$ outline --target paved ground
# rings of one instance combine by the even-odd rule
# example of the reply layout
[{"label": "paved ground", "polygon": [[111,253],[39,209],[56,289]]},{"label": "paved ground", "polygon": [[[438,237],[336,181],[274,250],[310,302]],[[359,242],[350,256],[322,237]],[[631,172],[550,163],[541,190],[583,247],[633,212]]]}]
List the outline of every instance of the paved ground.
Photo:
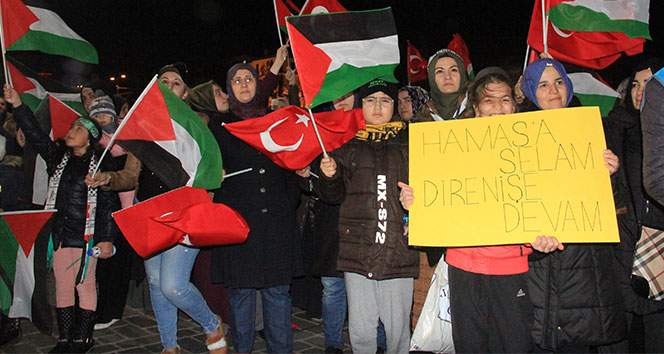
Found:
[{"label": "paved ground", "polygon": [[[96,353],[158,353],[162,350],[155,320],[152,312],[147,312],[129,307],[126,307],[123,319],[108,329],[95,331],[94,335],[96,342],[91,352]],[[300,327],[294,330],[294,353],[324,353],[324,340],[320,321],[307,319],[304,311],[294,307],[292,319]],[[0,347],[0,353],[47,353],[55,344],[57,335],[49,336],[40,333],[28,320],[22,320],[21,325],[23,333],[21,340],[16,344]],[[183,349],[183,353],[207,353],[204,343],[205,338],[201,327],[181,312],[178,326],[179,344]],[[257,335],[254,347],[254,353],[266,353],[264,341]],[[348,343],[343,351],[350,353],[350,348]],[[347,327],[345,333],[347,344],[348,342]],[[234,353],[231,345],[229,353]]]}]

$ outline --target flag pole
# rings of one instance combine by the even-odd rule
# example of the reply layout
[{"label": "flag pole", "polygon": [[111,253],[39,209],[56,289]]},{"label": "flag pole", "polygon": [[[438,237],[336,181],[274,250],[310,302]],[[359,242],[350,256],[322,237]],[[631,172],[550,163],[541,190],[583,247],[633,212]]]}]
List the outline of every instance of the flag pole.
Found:
[{"label": "flag pole", "polygon": [[110,149],[114,142],[118,134],[126,124],[134,111],[138,105],[156,81],[159,75],[155,75],[147,86],[130,109],[127,114],[114,133],[109,141],[100,158],[98,164],[94,170],[92,175],[93,179],[100,167],[104,157]]},{"label": "flag pole", "polygon": [[525,72],[526,68],[528,64],[528,60],[530,55],[530,52],[531,48],[529,44],[528,43],[526,53],[524,61],[523,69],[522,73]]},{"label": "flag pole", "polygon": [[542,12],[543,39],[543,43],[544,53],[548,53],[548,45],[547,41],[548,35],[548,16],[546,13],[546,8],[545,1],[547,0],[541,0]]},{"label": "flag pole", "polygon": [[318,140],[323,152],[324,157],[327,158],[328,156],[326,149],[323,143],[319,132],[312,112],[310,108],[307,110],[309,111],[313,126],[315,132]]},{"label": "flag pole", "polygon": [[300,13],[299,11],[298,15],[302,15],[303,10],[305,9],[310,0],[306,0],[304,4],[300,10]]},{"label": "flag pole", "polygon": [[8,66],[5,53],[6,53],[5,42],[4,28],[2,20],[2,4],[0,0],[0,42],[2,54],[2,59],[5,82],[8,86],[13,86],[11,82],[10,82]]},{"label": "flag pole", "polygon": [[279,26],[279,16],[278,14],[276,1],[282,1],[280,0],[273,0],[275,15],[276,22],[278,33],[280,44],[280,46],[283,46],[283,41],[280,27]]},{"label": "flag pole", "polygon": [[224,179],[238,175],[245,173],[250,172],[254,169],[252,168],[245,168],[247,169],[240,170],[227,174],[226,173],[223,177]]}]

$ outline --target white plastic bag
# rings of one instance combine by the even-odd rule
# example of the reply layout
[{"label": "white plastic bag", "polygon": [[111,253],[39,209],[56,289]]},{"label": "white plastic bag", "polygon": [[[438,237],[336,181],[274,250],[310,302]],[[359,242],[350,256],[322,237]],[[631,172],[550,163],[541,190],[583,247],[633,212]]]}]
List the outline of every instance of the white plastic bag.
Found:
[{"label": "white plastic bag", "polygon": [[438,353],[454,353],[455,351],[452,336],[452,328],[449,298],[448,267],[447,263],[441,258],[435,270],[427,296],[410,342],[410,351],[418,351]]}]

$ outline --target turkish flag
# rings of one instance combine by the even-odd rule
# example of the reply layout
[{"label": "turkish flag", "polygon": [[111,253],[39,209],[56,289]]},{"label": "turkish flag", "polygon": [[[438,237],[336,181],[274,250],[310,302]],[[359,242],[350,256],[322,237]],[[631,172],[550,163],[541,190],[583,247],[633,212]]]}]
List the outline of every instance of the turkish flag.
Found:
[{"label": "turkish flag", "polygon": [[[622,32],[586,32],[564,31],[554,26],[552,21],[548,21],[547,38],[548,51],[554,59],[593,69],[603,69],[617,60],[623,52],[628,55],[634,55],[643,52],[644,38],[630,38]],[[530,46],[540,52],[544,52],[542,17],[542,6],[540,1],[535,1],[527,42]]]},{"label": "turkish flag", "polygon": [[408,43],[407,52],[408,60],[407,64],[408,70],[408,76],[411,82],[415,82],[425,80],[427,79],[427,61],[423,58],[418,49],[413,46],[409,41]]},{"label": "turkish flag", "polygon": [[192,187],[182,187],[114,213],[113,217],[128,242],[141,257],[145,258],[169,248],[178,243],[197,247],[217,245],[224,245],[244,242],[249,232],[249,228],[246,222],[239,213],[225,205],[212,202],[206,190]]},{"label": "turkish flag", "polygon": [[[261,117],[223,125],[229,132],[247,143],[265,155],[281,167],[291,170],[297,170],[305,168],[322,152],[309,113],[301,108],[294,106],[288,106]],[[313,114],[322,141],[327,151],[335,150],[354,137],[358,130],[366,128],[364,118],[360,108],[349,111],[338,110]]]},{"label": "turkish flag", "polygon": [[348,10],[342,6],[338,1],[334,0],[307,0],[304,5],[300,15],[324,13],[344,12]]},{"label": "turkish flag", "polygon": [[448,45],[447,48],[453,51],[459,55],[463,60],[465,65],[465,69],[469,77],[473,78],[474,76],[472,64],[470,60],[469,51],[465,42],[459,33],[454,33],[453,38]]}]

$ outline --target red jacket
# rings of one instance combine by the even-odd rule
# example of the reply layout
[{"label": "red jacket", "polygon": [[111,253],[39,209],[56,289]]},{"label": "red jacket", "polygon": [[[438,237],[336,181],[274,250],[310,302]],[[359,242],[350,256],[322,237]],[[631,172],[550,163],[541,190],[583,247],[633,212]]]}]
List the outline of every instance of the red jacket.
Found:
[{"label": "red jacket", "polygon": [[467,247],[460,247],[448,248],[445,259],[448,264],[460,269],[473,273],[491,275],[511,275],[524,273],[528,271],[528,255],[532,253],[532,249],[523,245],[505,245],[501,246]]}]

